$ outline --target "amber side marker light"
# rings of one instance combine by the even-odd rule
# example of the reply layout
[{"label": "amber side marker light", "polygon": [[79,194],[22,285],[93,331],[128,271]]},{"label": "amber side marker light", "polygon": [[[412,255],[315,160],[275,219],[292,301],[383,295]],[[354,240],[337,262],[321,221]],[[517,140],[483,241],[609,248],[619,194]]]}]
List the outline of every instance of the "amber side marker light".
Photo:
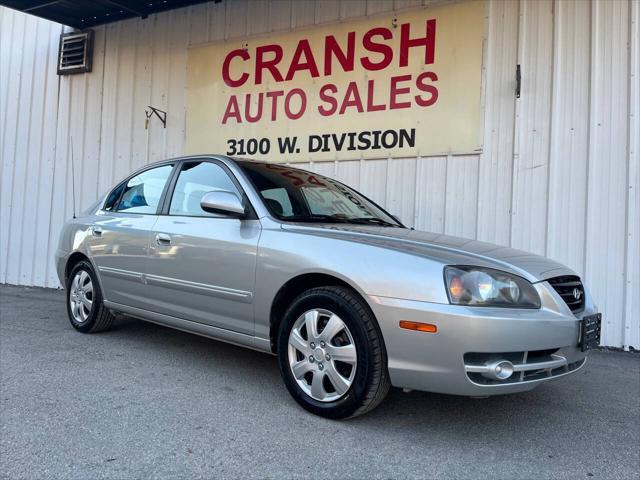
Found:
[{"label": "amber side marker light", "polygon": [[400,328],[417,331],[431,333],[437,333],[437,326],[432,324],[418,322],[408,321],[403,320],[399,322]]}]

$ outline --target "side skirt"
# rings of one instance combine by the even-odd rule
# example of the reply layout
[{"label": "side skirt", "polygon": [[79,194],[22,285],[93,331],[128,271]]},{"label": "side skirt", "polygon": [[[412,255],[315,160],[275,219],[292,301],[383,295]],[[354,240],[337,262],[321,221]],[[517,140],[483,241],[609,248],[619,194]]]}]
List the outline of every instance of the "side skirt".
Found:
[{"label": "side skirt", "polygon": [[110,301],[104,300],[104,305],[108,308],[117,312],[122,313],[141,320],[153,323],[209,338],[267,353],[272,354],[271,349],[270,340],[257,337],[183,319],[124,305]]}]

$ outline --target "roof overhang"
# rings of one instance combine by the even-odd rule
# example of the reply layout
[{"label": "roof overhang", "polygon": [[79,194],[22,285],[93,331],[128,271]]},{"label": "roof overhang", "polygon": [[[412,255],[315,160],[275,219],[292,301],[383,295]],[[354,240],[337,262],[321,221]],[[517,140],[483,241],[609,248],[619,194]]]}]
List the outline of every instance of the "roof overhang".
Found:
[{"label": "roof overhang", "polygon": [[145,18],[149,15],[158,12],[180,8],[208,1],[220,2],[223,0],[0,0],[0,5],[31,14],[78,29],[82,29],[135,17]]}]

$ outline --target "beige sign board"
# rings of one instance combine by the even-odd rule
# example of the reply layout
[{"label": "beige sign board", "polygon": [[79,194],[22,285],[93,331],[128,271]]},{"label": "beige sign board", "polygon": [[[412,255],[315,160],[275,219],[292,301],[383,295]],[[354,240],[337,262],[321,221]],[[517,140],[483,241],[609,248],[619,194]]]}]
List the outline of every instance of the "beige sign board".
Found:
[{"label": "beige sign board", "polygon": [[217,153],[283,162],[424,156],[453,153],[468,153],[480,150],[480,110],[482,50],[484,35],[485,1],[470,1],[461,3],[410,11],[284,33],[252,37],[190,48],[188,60],[186,147],[188,153]]}]

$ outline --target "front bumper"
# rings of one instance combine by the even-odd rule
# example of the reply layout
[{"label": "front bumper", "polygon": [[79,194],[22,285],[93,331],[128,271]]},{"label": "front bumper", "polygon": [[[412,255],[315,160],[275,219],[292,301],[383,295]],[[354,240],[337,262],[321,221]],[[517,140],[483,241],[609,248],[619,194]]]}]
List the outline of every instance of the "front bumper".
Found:
[{"label": "front bumper", "polygon": [[[379,323],[384,339],[388,357],[388,367],[392,384],[397,387],[457,395],[482,396],[528,391],[541,383],[577,371],[586,362],[586,354],[578,348],[581,317],[597,312],[589,300],[584,310],[576,317],[545,281],[536,285],[543,301],[543,307],[539,310],[470,307],[370,296],[369,302]],[[509,359],[518,369],[507,381],[489,381],[481,374],[482,366],[491,359],[502,359]],[[427,333],[399,328],[400,320],[407,320],[437,325],[437,333]]]}]

